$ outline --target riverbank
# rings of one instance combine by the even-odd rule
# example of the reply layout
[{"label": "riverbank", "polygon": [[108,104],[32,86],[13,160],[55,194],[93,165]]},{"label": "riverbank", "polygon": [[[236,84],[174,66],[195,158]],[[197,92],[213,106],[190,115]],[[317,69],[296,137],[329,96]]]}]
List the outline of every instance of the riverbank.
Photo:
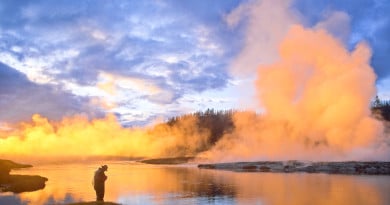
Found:
[{"label": "riverbank", "polygon": [[99,202],[93,201],[95,202],[81,202],[69,204],[66,205],[119,205],[121,204],[110,202]]},{"label": "riverbank", "polygon": [[9,192],[18,193],[25,192],[34,191],[45,188],[45,183],[48,179],[44,177],[35,175],[31,176],[32,175],[11,175],[10,172],[12,169],[16,169],[27,168],[32,167],[32,165],[22,164],[16,163],[12,161],[8,160],[0,159],[0,192]]},{"label": "riverbank", "polygon": [[137,162],[148,164],[154,164],[167,165],[171,165],[184,164],[190,162],[190,161],[195,159],[195,157],[176,157],[172,158],[160,158],[150,159],[140,160]]},{"label": "riverbank", "polygon": [[227,163],[205,164],[199,164],[197,168],[206,169],[212,169],[227,170],[241,172],[266,172],[287,173],[296,172],[317,173],[340,174],[352,174],[375,175],[390,175],[390,162],[357,162],[353,161],[341,162],[311,162],[289,161],[261,161],[257,162],[241,162]]}]

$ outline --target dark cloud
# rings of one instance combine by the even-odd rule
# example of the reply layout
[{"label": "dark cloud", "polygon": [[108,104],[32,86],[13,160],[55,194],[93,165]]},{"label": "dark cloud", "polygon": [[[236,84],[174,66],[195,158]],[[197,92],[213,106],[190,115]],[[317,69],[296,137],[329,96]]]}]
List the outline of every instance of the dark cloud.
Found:
[{"label": "dark cloud", "polygon": [[[390,56],[389,58],[390,50],[390,17],[388,17],[387,20],[383,20],[387,23],[384,23],[385,25],[376,31],[374,36],[372,36],[368,39],[373,47],[373,51],[374,51],[372,59],[372,64],[380,80],[389,76],[390,76]],[[390,12],[390,6],[388,6],[387,12],[387,16]]]},{"label": "dark cloud", "polygon": [[59,89],[45,85],[38,85],[28,80],[25,75],[6,65],[0,62],[0,105],[2,112],[0,112],[0,121],[8,121],[13,122],[30,119],[33,114],[40,114],[51,119],[60,119],[64,116],[76,114],[86,114],[92,116],[98,116],[99,112],[90,108],[88,105],[88,99],[80,97],[64,92]]}]

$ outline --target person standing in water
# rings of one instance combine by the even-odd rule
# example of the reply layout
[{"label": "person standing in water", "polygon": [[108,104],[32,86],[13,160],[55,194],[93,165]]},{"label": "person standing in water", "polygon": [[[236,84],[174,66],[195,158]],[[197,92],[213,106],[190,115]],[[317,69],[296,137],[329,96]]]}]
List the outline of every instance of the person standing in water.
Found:
[{"label": "person standing in water", "polygon": [[94,178],[94,187],[96,194],[96,201],[104,201],[105,186],[105,182],[107,179],[107,177],[104,172],[107,171],[108,167],[107,165],[104,165],[100,167],[95,171]]}]

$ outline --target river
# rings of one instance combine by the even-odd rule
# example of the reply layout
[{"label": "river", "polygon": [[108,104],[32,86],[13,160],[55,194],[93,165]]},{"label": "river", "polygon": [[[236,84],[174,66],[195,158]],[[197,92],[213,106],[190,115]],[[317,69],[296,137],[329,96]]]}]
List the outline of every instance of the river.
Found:
[{"label": "river", "polygon": [[105,200],[125,204],[140,204],[144,205],[153,204],[159,205],[210,204],[247,204],[270,205],[286,205],[290,204],[299,205],[327,204],[338,205],[353,204],[386,205],[390,204],[390,176],[346,175],[313,174],[303,173],[249,173],[214,170],[199,169],[194,165],[182,165],[178,166],[166,165],[150,165],[133,162],[117,161],[87,163],[45,164],[39,165],[26,169],[12,171],[12,174],[18,174],[39,175],[47,177],[46,187],[42,190],[18,194],[6,193],[0,193],[0,204],[13,205],[34,205],[63,204],[82,201],[92,201],[96,198],[92,185],[93,172],[102,164],[108,164]]}]

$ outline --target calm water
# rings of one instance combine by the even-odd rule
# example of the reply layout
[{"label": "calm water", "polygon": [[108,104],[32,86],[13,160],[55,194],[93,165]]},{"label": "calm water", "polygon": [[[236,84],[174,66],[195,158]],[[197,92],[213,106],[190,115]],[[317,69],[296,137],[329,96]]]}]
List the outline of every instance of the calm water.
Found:
[{"label": "calm water", "polygon": [[[313,205],[329,204],[336,205],[355,204],[368,204],[372,205],[379,204],[390,205],[390,176],[358,176],[296,173],[292,174],[260,173],[241,173],[225,171],[199,169],[195,166],[162,166],[148,165],[131,162],[105,162],[109,166],[105,200],[126,204],[168,204],[180,205],[185,204],[260,204],[272,205],[276,204]],[[48,178],[45,189],[39,191],[19,194],[0,193],[0,204],[29,204],[33,205],[48,204],[61,204],[82,201],[92,201],[96,198],[92,185],[93,174],[97,167],[103,163],[39,165],[29,169],[13,171],[14,174],[38,174]]]}]

